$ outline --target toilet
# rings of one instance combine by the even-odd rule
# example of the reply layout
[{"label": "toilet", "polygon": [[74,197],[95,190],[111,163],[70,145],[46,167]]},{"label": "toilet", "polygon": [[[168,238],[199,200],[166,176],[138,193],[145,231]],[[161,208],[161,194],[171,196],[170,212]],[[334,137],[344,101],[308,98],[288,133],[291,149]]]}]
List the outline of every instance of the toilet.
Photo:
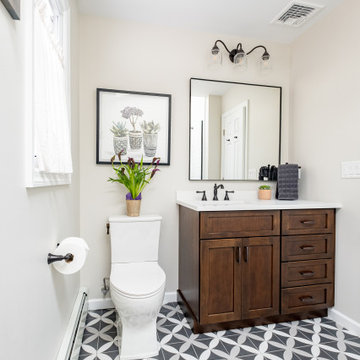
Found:
[{"label": "toilet", "polygon": [[118,317],[118,328],[120,354],[120,360],[131,359],[141,359],[159,355],[159,345],[157,341],[156,319],[164,298],[166,276],[163,270],[158,264],[158,251],[161,220],[161,216],[147,216],[138,216],[140,217],[114,216],[109,218],[111,243],[111,263],[110,286],[111,298],[115,306]]}]

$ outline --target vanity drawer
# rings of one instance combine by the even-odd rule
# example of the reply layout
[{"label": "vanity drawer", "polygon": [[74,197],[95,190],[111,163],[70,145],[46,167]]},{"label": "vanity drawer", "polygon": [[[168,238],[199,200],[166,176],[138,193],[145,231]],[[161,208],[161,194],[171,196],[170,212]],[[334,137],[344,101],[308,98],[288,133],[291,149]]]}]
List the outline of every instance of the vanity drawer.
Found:
[{"label": "vanity drawer", "polygon": [[328,234],[324,235],[313,235],[291,236],[282,236],[282,261],[305,260],[315,259],[330,258],[334,256],[334,234]]},{"label": "vanity drawer", "polygon": [[282,263],[282,287],[290,287],[323,283],[332,283],[334,276],[334,271],[333,260],[329,259],[322,260],[314,260]]},{"label": "vanity drawer", "polygon": [[323,285],[314,285],[291,288],[283,289],[281,290],[282,296],[281,313],[283,314],[296,313],[304,311],[309,311],[318,309],[327,308],[333,306],[333,284],[325,284]]},{"label": "vanity drawer", "polygon": [[201,212],[200,217],[200,239],[231,238],[257,236],[267,236],[280,235],[280,211],[229,211],[225,212]]},{"label": "vanity drawer", "polygon": [[334,230],[334,209],[317,209],[315,210],[287,210],[282,212],[282,235],[288,235],[303,234],[332,233]]}]

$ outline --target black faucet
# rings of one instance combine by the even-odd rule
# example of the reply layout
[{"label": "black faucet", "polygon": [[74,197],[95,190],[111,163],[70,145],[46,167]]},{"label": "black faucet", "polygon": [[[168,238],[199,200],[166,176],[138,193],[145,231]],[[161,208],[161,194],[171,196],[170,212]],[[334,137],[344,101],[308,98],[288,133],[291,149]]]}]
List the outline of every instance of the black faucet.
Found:
[{"label": "black faucet", "polygon": [[202,193],[203,195],[201,200],[203,201],[207,201],[206,193],[205,189],[204,191],[196,191],[196,193]]},{"label": "black faucet", "polygon": [[230,193],[234,193],[234,191],[230,191],[226,190],[225,193],[224,201],[225,200],[230,200],[228,194]]},{"label": "black faucet", "polygon": [[218,188],[224,189],[224,186],[222,184],[216,185],[215,183],[214,188],[214,193],[213,200],[218,200],[217,193]]}]

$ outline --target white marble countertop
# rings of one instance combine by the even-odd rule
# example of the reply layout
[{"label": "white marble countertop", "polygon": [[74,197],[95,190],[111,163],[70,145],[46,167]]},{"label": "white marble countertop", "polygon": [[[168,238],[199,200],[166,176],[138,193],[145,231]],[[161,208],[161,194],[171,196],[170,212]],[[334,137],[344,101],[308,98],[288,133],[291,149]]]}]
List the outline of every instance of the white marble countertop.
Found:
[{"label": "white marble countertop", "polygon": [[232,195],[229,201],[220,200],[218,201],[201,201],[201,195],[195,193],[195,191],[177,191],[177,199],[176,203],[178,204],[196,211],[225,211],[248,210],[275,210],[298,209],[326,209],[333,208],[338,209],[343,206],[337,202],[325,202],[306,200],[297,200],[289,201],[273,199],[271,200],[257,200],[257,191],[238,191],[234,194],[229,194]]}]

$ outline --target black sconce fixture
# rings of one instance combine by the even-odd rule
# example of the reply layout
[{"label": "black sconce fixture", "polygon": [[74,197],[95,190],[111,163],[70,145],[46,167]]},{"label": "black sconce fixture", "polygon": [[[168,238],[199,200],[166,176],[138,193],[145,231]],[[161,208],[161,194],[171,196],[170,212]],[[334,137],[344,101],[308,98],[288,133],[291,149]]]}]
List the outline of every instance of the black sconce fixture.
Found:
[{"label": "black sconce fixture", "polygon": [[230,51],[222,40],[216,40],[216,41],[211,51],[212,55],[212,63],[216,65],[220,65],[222,61],[222,56],[219,48],[217,44],[221,43],[227,52],[228,52],[230,61],[235,65],[239,67],[246,68],[247,64],[247,55],[251,54],[254,50],[261,48],[265,51],[261,57],[261,61],[260,65],[263,71],[270,68],[270,55],[264,45],[260,45],[256,46],[249,51],[250,52],[245,52],[242,47],[242,43],[238,43],[235,49]]}]

